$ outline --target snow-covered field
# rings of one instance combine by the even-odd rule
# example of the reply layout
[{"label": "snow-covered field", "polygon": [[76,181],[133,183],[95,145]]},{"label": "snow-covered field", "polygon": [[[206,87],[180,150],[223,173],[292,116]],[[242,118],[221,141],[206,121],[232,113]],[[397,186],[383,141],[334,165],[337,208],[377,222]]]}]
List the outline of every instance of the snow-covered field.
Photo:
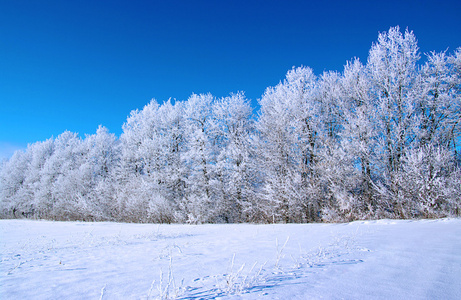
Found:
[{"label": "snow-covered field", "polygon": [[399,221],[389,220],[356,222],[345,224],[252,225],[248,224],[222,225],[162,225],[0,220],[0,299],[145,299],[168,298],[191,299],[252,299],[256,298],[281,299],[461,299],[461,219],[443,219],[441,220]]}]

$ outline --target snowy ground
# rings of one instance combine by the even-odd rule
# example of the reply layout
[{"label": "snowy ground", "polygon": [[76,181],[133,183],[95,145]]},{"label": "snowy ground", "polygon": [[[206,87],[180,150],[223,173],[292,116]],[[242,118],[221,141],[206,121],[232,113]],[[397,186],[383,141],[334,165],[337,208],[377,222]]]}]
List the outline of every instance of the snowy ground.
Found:
[{"label": "snowy ground", "polygon": [[356,222],[345,224],[265,225],[160,225],[0,220],[0,299],[144,299],[168,298],[191,299],[258,299],[461,299],[461,219],[443,219],[441,220],[399,221],[389,220]]}]

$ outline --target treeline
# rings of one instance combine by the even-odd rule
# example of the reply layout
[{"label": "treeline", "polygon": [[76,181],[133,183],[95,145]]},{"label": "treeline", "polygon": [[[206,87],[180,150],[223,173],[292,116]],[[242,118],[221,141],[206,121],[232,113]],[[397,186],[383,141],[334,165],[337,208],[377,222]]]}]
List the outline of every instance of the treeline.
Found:
[{"label": "treeline", "polygon": [[259,100],[260,110],[255,118],[249,102],[242,92],[218,99],[209,94],[193,95],[186,101],[157,103],[154,99],[141,110],[131,111],[119,139],[101,126],[95,134],[80,138],[76,133],[64,132],[56,138],[32,144],[24,151],[18,151],[0,168],[0,214],[2,218],[38,218],[60,220],[108,220],[134,222],[198,223],[235,222],[300,222],[343,221],[371,218],[427,218],[460,215],[461,201],[460,140],[461,94],[461,47],[451,54],[430,52],[422,64],[414,33],[395,27],[381,34],[371,48],[365,66],[357,59],[348,62],[342,72],[325,72],[318,77],[307,67],[293,68],[277,86],[268,88]]}]

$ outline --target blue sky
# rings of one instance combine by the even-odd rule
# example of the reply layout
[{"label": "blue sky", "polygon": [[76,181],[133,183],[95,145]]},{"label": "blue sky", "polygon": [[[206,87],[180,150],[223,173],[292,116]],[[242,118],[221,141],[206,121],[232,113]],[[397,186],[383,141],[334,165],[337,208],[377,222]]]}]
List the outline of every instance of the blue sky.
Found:
[{"label": "blue sky", "polygon": [[131,110],[141,108],[153,98],[162,101],[171,98],[184,101],[192,93],[211,93],[219,98],[233,92],[244,91],[254,105],[267,87],[277,84],[292,66],[310,66],[317,75],[326,70],[341,70],[346,61],[354,57],[366,61],[368,51],[380,32],[396,25],[413,30],[418,39],[421,52],[451,50],[461,46],[461,1],[269,1],[135,1],[71,1],[48,1],[0,0],[0,158],[11,155],[12,151],[37,141],[41,141],[69,130],[83,135],[94,133],[100,123],[119,136],[123,124]]}]

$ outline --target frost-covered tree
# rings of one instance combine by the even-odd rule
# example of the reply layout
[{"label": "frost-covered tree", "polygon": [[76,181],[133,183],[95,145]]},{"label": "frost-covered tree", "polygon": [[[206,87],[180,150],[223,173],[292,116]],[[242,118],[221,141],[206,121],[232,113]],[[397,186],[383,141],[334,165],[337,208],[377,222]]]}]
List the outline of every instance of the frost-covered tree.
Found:
[{"label": "frost-covered tree", "polygon": [[116,216],[116,195],[113,187],[115,183],[115,171],[118,166],[119,158],[119,147],[117,139],[115,135],[110,133],[107,128],[100,125],[95,134],[87,136],[82,144],[83,153],[87,153],[83,163],[79,169],[79,177],[82,182],[82,186],[85,190],[85,196],[88,207],[85,218],[96,220],[113,220]]},{"label": "frost-covered tree", "polygon": [[373,195],[373,168],[376,163],[376,158],[375,153],[377,134],[376,125],[376,108],[374,99],[371,94],[371,82],[366,71],[366,69],[358,59],[354,59],[346,64],[341,81],[343,104],[344,120],[340,143],[348,157],[347,165],[351,168],[351,162],[355,169],[352,174],[349,172],[350,179],[355,180],[354,187],[355,188],[354,195],[351,202],[346,202],[343,209],[356,217],[363,214],[368,215],[372,214],[376,207]]},{"label": "frost-covered tree", "polygon": [[461,171],[455,164],[453,153],[446,148],[438,147],[431,145],[427,145],[420,148],[410,150],[404,155],[402,169],[395,174],[397,180],[398,190],[396,194],[396,205],[395,210],[399,213],[399,217],[404,218],[424,217],[429,218],[451,216],[455,216],[459,214],[461,207]]},{"label": "frost-covered tree", "polygon": [[394,196],[398,189],[395,174],[400,171],[402,157],[417,144],[416,136],[418,129],[417,111],[421,93],[420,76],[418,72],[417,63],[420,57],[416,38],[413,33],[407,30],[402,35],[398,26],[390,28],[388,32],[379,33],[378,42],[373,45],[369,53],[367,66],[372,86],[372,92],[376,102],[376,121],[378,133],[378,146],[376,150],[380,158],[375,167],[380,171],[382,177],[378,183],[381,191],[380,206],[387,211],[393,211],[396,205]]},{"label": "frost-covered tree", "polygon": [[54,142],[54,150],[52,155],[46,160],[40,173],[40,179],[39,188],[35,198],[35,202],[38,212],[37,216],[41,218],[64,219],[71,219],[80,218],[84,213],[87,204],[82,194],[83,192],[80,179],[78,176],[79,172],[79,168],[83,161],[85,154],[81,146],[82,141],[77,134],[67,131],[57,137]]},{"label": "frost-covered tree", "polygon": [[420,102],[420,124],[418,134],[419,141],[421,146],[430,145],[435,145],[450,149],[455,153],[459,145],[461,110],[461,86],[460,55],[461,49],[459,49],[452,55],[446,55],[446,52],[437,53],[433,52],[427,55],[427,62],[422,68],[422,77],[423,95]]},{"label": "frost-covered tree", "polygon": [[31,211],[30,202],[28,199],[24,199],[24,183],[26,179],[27,173],[31,158],[30,152],[20,150],[15,152],[11,158],[8,161],[4,162],[0,171],[0,195],[1,215],[4,217],[11,217],[16,218],[23,217]]},{"label": "frost-covered tree", "polygon": [[315,169],[315,181],[318,187],[316,196],[321,203],[322,209],[322,219],[327,220],[333,220],[345,215],[351,218],[352,211],[356,205],[354,202],[357,176],[356,168],[354,168],[354,157],[350,152],[343,140],[351,140],[345,137],[346,121],[350,107],[348,104],[349,99],[344,96],[344,90],[342,86],[342,78],[340,74],[336,72],[325,72],[319,79],[317,96],[320,109],[319,119],[320,127],[318,135],[319,143],[318,157]]},{"label": "frost-covered tree", "polygon": [[254,191],[255,173],[254,166],[252,162],[254,157],[251,147],[251,136],[253,123],[251,119],[252,109],[248,101],[245,97],[243,93],[237,93],[217,100],[213,105],[213,118],[210,123],[217,139],[218,149],[215,171],[216,180],[221,190],[218,200],[217,214],[219,218],[226,222],[234,222],[255,221],[258,215],[255,195]]},{"label": "frost-covered tree", "polygon": [[261,109],[256,128],[259,136],[258,153],[263,181],[261,197],[266,203],[266,212],[268,220],[289,222],[315,219],[319,204],[316,199],[307,193],[306,189],[310,187],[313,171],[316,160],[319,126],[318,118],[320,111],[315,96],[315,89],[316,79],[311,69],[303,67],[294,69],[287,73],[285,80],[274,87],[268,88],[259,102]]},{"label": "frost-covered tree", "polygon": [[53,155],[54,151],[54,140],[51,138],[43,142],[37,142],[28,146],[26,152],[30,152],[31,158],[30,163],[26,172],[26,177],[23,184],[23,195],[27,200],[30,204],[29,216],[34,217],[36,213],[37,201],[37,197],[40,193],[40,182],[41,178],[40,174],[47,160]]},{"label": "frost-covered tree", "polygon": [[186,195],[182,204],[182,211],[185,215],[184,220],[191,223],[211,222],[215,219],[216,208],[220,190],[218,184],[220,183],[215,179],[218,139],[216,132],[211,123],[212,117],[212,108],[215,98],[210,94],[192,94],[185,103],[184,108],[184,136],[185,142],[184,161],[187,169],[186,190]]},{"label": "frost-covered tree", "polygon": [[153,100],[141,110],[132,111],[126,122],[123,126],[123,132],[120,138],[121,143],[120,148],[121,153],[119,169],[117,172],[117,201],[118,213],[122,219],[140,222],[147,221],[148,212],[153,205],[152,201],[160,199],[160,185],[162,181],[161,174],[163,152],[162,143],[158,140],[159,132],[159,105],[157,101]]},{"label": "frost-covered tree", "polygon": [[372,84],[373,95],[377,102],[377,109],[380,134],[383,160],[383,166],[388,175],[399,170],[401,158],[415,140],[415,115],[420,94],[419,77],[417,69],[417,63],[420,58],[419,50],[416,38],[413,32],[407,30],[402,34],[398,26],[389,28],[389,32],[379,33],[378,42],[374,43],[369,53],[367,66]]},{"label": "frost-covered tree", "polygon": [[184,106],[184,102],[177,102],[173,105],[171,101],[167,101],[158,108],[158,125],[155,132],[155,143],[161,146],[162,152],[159,158],[159,166],[157,170],[159,178],[158,184],[159,186],[159,194],[156,200],[152,202],[149,212],[149,219],[164,222],[180,221],[181,217],[178,213],[181,204],[185,196],[186,189],[187,169],[184,160],[185,147],[184,130],[184,117],[183,119]]}]

